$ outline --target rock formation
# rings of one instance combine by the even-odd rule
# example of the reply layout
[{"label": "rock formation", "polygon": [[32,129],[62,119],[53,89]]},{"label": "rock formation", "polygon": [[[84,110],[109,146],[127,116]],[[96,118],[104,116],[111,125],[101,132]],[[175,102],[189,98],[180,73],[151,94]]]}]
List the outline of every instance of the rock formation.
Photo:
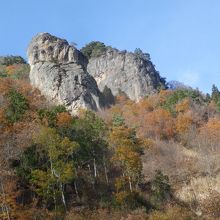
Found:
[{"label": "rock formation", "polygon": [[148,95],[157,91],[161,87],[165,87],[165,83],[164,79],[160,77],[159,73],[155,70],[154,66],[151,61],[134,53],[124,51],[120,51],[116,49],[110,48],[108,47],[104,54],[98,57],[94,57],[90,58],[88,63],[87,70],[96,80],[99,88],[102,92],[106,86],[112,90],[113,95],[117,95],[119,91],[124,92],[131,100],[138,101]]},{"label": "rock formation", "polygon": [[[104,49],[101,54],[96,52],[96,56],[91,57],[89,60],[78,50],[73,46],[69,45],[67,41],[56,37],[46,33],[40,33],[33,38],[28,48],[28,61],[31,67],[30,76],[31,84],[39,89],[42,93],[49,101],[53,101],[59,104],[64,104],[74,115],[79,108],[83,108],[97,110],[103,107],[103,101],[113,100],[111,95],[117,95],[120,91],[125,93],[131,100],[138,101],[145,96],[157,91],[161,87],[165,87],[165,81],[161,78],[159,74],[155,69],[151,61],[145,57],[132,53],[115,49],[101,45]],[[103,90],[108,92],[106,98]]]},{"label": "rock formation", "polygon": [[87,60],[82,53],[72,46],[69,45],[67,41],[56,37],[46,33],[40,33],[33,38],[29,45],[27,53],[28,55],[28,61],[31,66],[30,77],[31,84],[39,89],[44,96],[50,101],[66,105],[69,110],[74,114],[76,113],[79,108],[86,108],[96,110],[102,108],[101,98],[101,94],[93,77],[86,72]]}]

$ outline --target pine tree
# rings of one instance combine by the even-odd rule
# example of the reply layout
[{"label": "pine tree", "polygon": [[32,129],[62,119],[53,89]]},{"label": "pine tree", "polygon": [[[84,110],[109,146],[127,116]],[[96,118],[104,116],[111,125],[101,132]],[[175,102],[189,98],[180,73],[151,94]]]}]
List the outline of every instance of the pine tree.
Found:
[{"label": "pine tree", "polygon": [[213,83],[212,90],[211,98],[215,103],[219,103],[217,102],[220,101],[220,93],[216,85],[214,84]]}]

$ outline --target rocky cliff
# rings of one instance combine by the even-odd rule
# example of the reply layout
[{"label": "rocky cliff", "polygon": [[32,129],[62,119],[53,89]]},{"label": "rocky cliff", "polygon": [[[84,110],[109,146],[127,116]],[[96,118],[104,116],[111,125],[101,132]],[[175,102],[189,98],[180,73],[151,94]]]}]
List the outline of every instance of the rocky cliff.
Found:
[{"label": "rocky cliff", "polygon": [[69,110],[74,114],[79,108],[83,108],[97,110],[102,107],[101,98],[101,94],[94,79],[86,70],[87,60],[82,53],[72,46],[69,45],[67,41],[56,37],[46,33],[40,33],[33,38],[29,45],[27,53],[28,55],[28,61],[31,67],[30,76],[31,84],[39,89],[46,98],[50,101],[66,105]]},{"label": "rocky cliff", "polygon": [[160,87],[165,87],[165,83],[164,79],[160,77],[159,73],[155,70],[154,66],[150,60],[138,54],[133,53],[125,51],[120,51],[109,47],[101,56],[95,57],[90,58],[87,68],[88,72],[94,77],[97,82],[99,88],[102,92],[106,86],[112,90],[113,95],[117,95],[119,91],[124,92],[131,100],[138,101],[148,95],[157,91]]},{"label": "rocky cliff", "polygon": [[79,108],[83,108],[97,110],[103,107],[104,93],[102,94],[103,90],[108,87],[113,95],[117,95],[120,91],[125,93],[131,100],[138,101],[145,96],[157,91],[160,87],[164,87],[165,83],[163,79],[155,69],[151,61],[142,56],[136,54],[107,47],[102,42],[101,54],[99,47],[95,52],[96,56],[93,56],[88,59],[78,50],[73,46],[69,45],[67,41],[51,35],[47,33],[40,33],[33,38],[29,45],[27,53],[28,55],[28,61],[31,67],[30,76],[31,84],[39,89],[42,93],[49,101],[53,101],[57,103],[66,105],[69,110],[74,114]]}]

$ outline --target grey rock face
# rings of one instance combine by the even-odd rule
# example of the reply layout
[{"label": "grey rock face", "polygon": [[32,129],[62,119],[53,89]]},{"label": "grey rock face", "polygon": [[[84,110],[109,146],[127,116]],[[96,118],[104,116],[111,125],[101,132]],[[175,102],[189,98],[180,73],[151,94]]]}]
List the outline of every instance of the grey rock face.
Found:
[{"label": "grey rock face", "polygon": [[[125,93],[132,100],[137,101],[149,94],[156,92],[160,86],[164,86],[165,83],[150,61],[136,54],[109,48],[102,55],[95,58],[91,58],[88,63],[87,58],[78,50],[73,46],[69,45],[67,41],[56,37],[46,33],[40,33],[34,37],[30,43],[27,51],[28,57],[28,61],[31,67],[30,76],[31,84],[39,89],[42,93],[49,101],[65,105],[74,115],[79,108],[98,110],[103,107],[103,99],[110,100],[115,99],[111,95],[117,95],[121,91]],[[107,91],[111,90],[107,95],[99,91],[104,91],[108,87]]]},{"label": "grey rock face", "polygon": [[57,103],[66,105],[69,110],[74,114],[76,113],[79,108],[91,109],[96,110],[100,109],[102,105],[101,101],[101,94],[93,77],[87,73],[86,68],[87,60],[80,51],[69,45],[67,41],[53,36],[47,33],[41,33],[34,37],[28,47],[28,61],[31,67],[30,76],[30,81],[33,86],[39,89],[44,96],[50,101]]},{"label": "grey rock face", "polygon": [[134,53],[130,53],[125,51],[119,51],[115,49],[108,49],[104,54],[96,58],[92,58],[90,59],[87,67],[87,71],[94,77],[97,82],[99,88],[102,92],[105,86],[111,89],[113,95],[117,95],[119,91],[124,92],[131,100],[138,101],[145,96],[157,91],[160,86],[165,86],[165,82],[160,76],[158,72],[155,69],[151,61],[138,57]]},{"label": "grey rock face", "polygon": [[27,52],[28,57],[28,61],[30,65],[34,65],[35,63],[49,61],[47,62],[60,63],[64,63],[73,62],[86,66],[87,62],[87,60],[80,51],[79,51],[74,47],[68,44],[66,40],[53,36],[48,33],[40,33],[35,36],[32,39],[29,45]]}]

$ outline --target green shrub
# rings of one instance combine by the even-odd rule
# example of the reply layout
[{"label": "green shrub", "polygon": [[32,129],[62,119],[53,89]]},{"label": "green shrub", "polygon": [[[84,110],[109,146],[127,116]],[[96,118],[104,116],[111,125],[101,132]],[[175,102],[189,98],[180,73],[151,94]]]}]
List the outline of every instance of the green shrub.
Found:
[{"label": "green shrub", "polygon": [[0,57],[0,64],[3,65],[7,66],[15,64],[26,64],[26,61],[20,56],[11,56],[13,55],[10,56]]},{"label": "green shrub", "polygon": [[0,78],[8,77],[7,76],[6,66],[5,65],[1,65],[0,63]]},{"label": "green shrub", "polygon": [[143,207],[147,207],[148,206],[146,201],[144,199],[140,194],[140,193],[136,191],[130,192],[125,191],[121,191],[121,192],[115,194],[115,207],[121,209],[128,209],[135,210],[135,209]]},{"label": "green shrub", "polygon": [[151,201],[152,205],[157,206],[161,204],[164,201],[170,197],[171,193],[171,188],[169,183],[169,179],[168,176],[164,175],[161,171],[157,170],[155,176],[154,180],[151,183]]},{"label": "green shrub", "polygon": [[102,55],[107,49],[107,48],[104,43],[97,41],[93,41],[91,42],[81,49],[81,51],[87,58],[88,59],[92,58],[93,57],[98,57]]},{"label": "green shrub", "polygon": [[67,111],[65,107],[66,106],[61,105],[57,105],[59,106],[56,106],[51,109],[40,109],[38,112],[39,119],[42,121],[45,120],[47,123],[49,127],[54,127],[56,126],[57,118],[57,114],[60,113],[65,112]]},{"label": "green shrub", "polygon": [[114,114],[113,116],[112,123],[114,127],[122,126],[125,125],[125,120],[122,115],[118,114]]},{"label": "green shrub", "polygon": [[46,156],[46,154],[40,154],[40,152],[36,149],[38,149],[36,145],[31,145],[24,151],[20,158],[19,164],[15,166],[15,168],[16,174],[24,180],[29,181],[31,177],[31,173],[32,169],[36,169],[41,167],[45,167],[47,164],[48,159]]},{"label": "green shrub", "polygon": [[167,98],[161,105],[162,108],[164,108],[169,111],[173,114],[175,114],[175,105],[179,102],[188,97],[189,98],[190,98],[195,102],[199,102],[200,104],[206,101],[205,100],[199,91],[195,90],[180,89],[175,91],[170,95]]},{"label": "green shrub", "polygon": [[28,102],[24,96],[20,93],[14,89],[11,89],[8,94],[9,104],[8,108],[6,111],[6,118],[9,122],[13,123],[19,121],[23,116],[26,110],[28,110],[29,107]]},{"label": "green shrub", "polygon": [[[9,78],[20,79],[27,79],[29,75],[30,69],[30,68],[29,64],[13,64],[9,66],[3,65],[0,64],[0,78],[9,77]],[[9,68],[11,67],[11,69],[9,72]]]},{"label": "green shrub", "polygon": [[149,53],[144,53],[140,48],[136,48],[134,51],[134,53],[136,56],[136,57],[144,60],[149,61],[151,60],[150,55]]}]

